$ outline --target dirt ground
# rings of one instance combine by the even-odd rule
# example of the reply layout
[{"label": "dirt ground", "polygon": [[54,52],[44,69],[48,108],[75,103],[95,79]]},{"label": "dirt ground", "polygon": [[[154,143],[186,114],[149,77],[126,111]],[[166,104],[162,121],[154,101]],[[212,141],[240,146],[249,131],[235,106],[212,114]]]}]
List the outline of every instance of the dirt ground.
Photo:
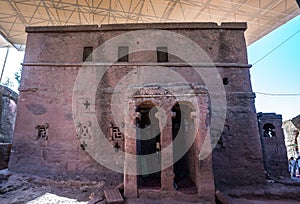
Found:
[{"label": "dirt ground", "polygon": [[[90,200],[91,194],[102,194],[104,188],[110,188],[110,182],[105,181],[93,182],[83,181],[79,179],[77,180],[65,180],[53,179],[42,177],[29,175],[19,174],[12,174],[6,170],[0,172],[0,204],[21,204],[26,203],[46,194],[49,193],[68,198],[76,199],[78,201],[85,201],[86,203]],[[63,201],[65,202],[58,202],[66,204],[70,202]],[[50,202],[42,202],[45,203],[53,203],[49,201]],[[77,203],[76,201],[71,203]]]},{"label": "dirt ground", "polygon": [[284,178],[286,179],[270,180],[264,185],[251,186],[245,187],[241,187],[234,189],[230,189],[222,192],[224,193],[232,198],[233,204],[296,204],[300,204],[300,179],[296,179]]},{"label": "dirt ground", "polygon": [[[106,180],[94,182],[83,181],[79,179],[75,180],[62,180],[21,174],[11,173],[6,170],[2,170],[0,173],[0,204],[24,204],[22,203],[34,204],[102,204],[106,203],[103,196],[103,189],[113,188],[116,184]],[[300,181],[287,179],[262,185],[232,189],[227,190],[222,192],[226,195],[228,195],[232,204],[293,204],[300,203]],[[189,202],[178,201],[170,199],[157,199],[153,200],[147,199],[135,199],[127,200],[125,204],[188,204]]]}]

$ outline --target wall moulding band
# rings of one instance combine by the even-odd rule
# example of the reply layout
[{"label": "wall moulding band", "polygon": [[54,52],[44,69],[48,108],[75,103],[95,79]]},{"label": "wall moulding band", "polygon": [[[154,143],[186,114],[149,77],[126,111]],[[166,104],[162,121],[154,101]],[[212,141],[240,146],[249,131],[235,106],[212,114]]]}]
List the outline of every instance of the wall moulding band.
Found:
[{"label": "wall moulding band", "polygon": [[155,66],[176,67],[185,67],[190,66],[204,68],[211,67],[232,68],[250,68],[253,66],[250,64],[228,63],[169,63],[171,62],[165,63],[158,63],[138,62],[133,62],[127,63],[129,62],[123,63],[117,62],[113,64],[109,63],[110,62],[104,63],[96,63],[98,62],[92,63],[94,62],[87,63],[85,62],[84,64],[80,63],[35,63],[25,62],[27,63],[22,63],[22,66],[45,66],[66,67],[80,67],[85,66],[83,67],[98,66],[108,66],[106,65],[115,66]]}]

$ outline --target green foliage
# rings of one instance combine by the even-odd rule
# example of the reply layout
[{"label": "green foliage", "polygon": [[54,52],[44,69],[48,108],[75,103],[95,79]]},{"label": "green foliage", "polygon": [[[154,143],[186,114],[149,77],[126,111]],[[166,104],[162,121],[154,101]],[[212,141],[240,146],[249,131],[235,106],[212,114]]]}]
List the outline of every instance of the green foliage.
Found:
[{"label": "green foliage", "polygon": [[15,80],[17,81],[20,86],[21,74],[21,69],[20,67],[19,71],[15,72],[14,75]]},{"label": "green foliage", "polygon": [[2,83],[4,86],[10,87],[14,87],[14,83],[9,79],[11,78],[6,78],[6,81]]}]

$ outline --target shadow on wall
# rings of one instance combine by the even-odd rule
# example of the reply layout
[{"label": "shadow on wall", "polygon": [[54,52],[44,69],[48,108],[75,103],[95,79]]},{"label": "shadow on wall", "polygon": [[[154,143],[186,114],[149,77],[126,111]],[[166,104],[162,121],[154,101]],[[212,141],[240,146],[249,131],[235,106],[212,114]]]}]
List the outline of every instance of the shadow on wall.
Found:
[{"label": "shadow on wall", "polygon": [[15,123],[16,115],[16,111],[18,94],[13,91],[5,86],[0,85],[0,169],[8,168],[7,167],[10,154],[12,139]]}]

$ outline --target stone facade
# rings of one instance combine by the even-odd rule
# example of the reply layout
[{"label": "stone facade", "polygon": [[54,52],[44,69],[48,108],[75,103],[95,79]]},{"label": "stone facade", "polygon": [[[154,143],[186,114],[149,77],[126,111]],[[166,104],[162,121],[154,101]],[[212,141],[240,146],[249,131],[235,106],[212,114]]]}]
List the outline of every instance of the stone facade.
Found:
[{"label": "stone facade", "polygon": [[[14,171],[49,175],[82,176],[92,179],[109,175],[115,175],[117,181],[122,181],[120,175],[111,170],[116,166],[125,170],[117,171],[124,174],[125,197],[145,196],[187,196],[185,187],[180,192],[180,172],[186,172],[190,184],[188,189],[194,192],[190,200],[204,200],[214,202],[215,188],[223,189],[240,185],[249,185],[265,182],[262,152],[254,103],[255,96],[251,86],[244,34],[246,23],[224,23],[219,26],[214,23],[169,23],[165,24],[137,24],[93,26],[45,27],[27,27],[28,36],[20,89],[20,96],[10,169]],[[185,155],[174,164],[169,165],[177,155],[177,146],[171,143],[178,137],[174,132],[195,136],[193,141],[182,136],[182,142],[191,144]],[[140,141],[141,130],[156,126],[158,130],[155,137],[147,142]],[[144,171],[147,163],[156,161],[158,168],[158,174],[149,172],[146,176],[136,175],[129,171]],[[143,155],[150,153],[156,155],[152,161],[144,160],[131,162],[132,155]],[[194,60],[198,53],[196,48],[182,43],[183,38],[197,45],[204,54]],[[226,98],[225,105],[218,106],[223,94],[215,91],[220,83]],[[127,44],[118,43],[124,34]],[[169,34],[173,36],[173,43],[167,43]],[[171,77],[171,73],[178,73],[181,77]],[[102,130],[105,138],[97,138]],[[133,81],[126,82],[126,77],[133,77]],[[102,161],[108,165],[101,165],[94,159]],[[183,126],[184,130],[177,129],[175,125]],[[157,50],[164,49],[167,56]],[[224,124],[217,119],[224,117]],[[136,35],[146,31],[148,35]],[[97,150],[98,146],[102,147],[100,154]],[[84,80],[79,84],[82,74]],[[125,151],[125,156],[118,154]],[[128,49],[134,51],[127,54]],[[122,88],[127,82],[126,89]],[[178,44],[179,48],[173,48]]]},{"label": "stone facade", "polygon": [[264,163],[265,169],[269,175],[280,177],[281,176],[288,177],[288,172],[287,167],[288,165],[287,152],[285,144],[285,139],[282,127],[282,116],[274,113],[258,113],[258,124],[261,137],[262,146],[264,159]]}]

